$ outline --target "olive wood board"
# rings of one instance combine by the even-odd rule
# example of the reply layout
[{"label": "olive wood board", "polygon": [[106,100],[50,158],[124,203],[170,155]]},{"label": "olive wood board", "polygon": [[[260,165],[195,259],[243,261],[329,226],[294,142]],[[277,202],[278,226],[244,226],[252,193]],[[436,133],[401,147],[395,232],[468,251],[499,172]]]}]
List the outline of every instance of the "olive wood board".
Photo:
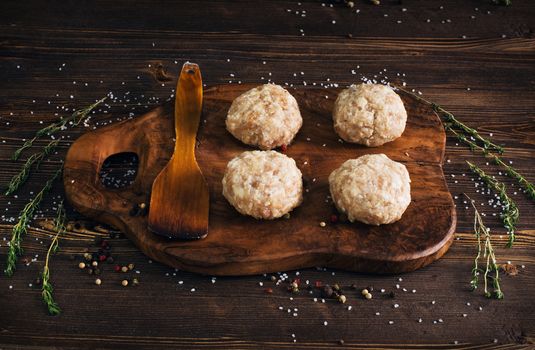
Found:
[{"label": "olive wood board", "polygon": [[[273,220],[259,220],[239,214],[223,197],[221,181],[228,161],[242,152],[255,149],[236,140],[225,128],[226,114],[234,98],[254,86],[231,84],[208,88],[204,93],[203,113],[197,137],[196,157],[210,189],[210,207],[208,236],[200,240],[186,241],[170,240],[148,231],[146,215],[132,216],[132,209],[136,204],[149,203],[151,187],[155,178],[169,160],[174,148],[174,104],[169,102],[135,118],[107,126],[81,136],[69,149],[64,166],[64,182],[67,200],[82,214],[98,222],[108,224],[122,231],[150,258],[179,269],[210,275],[250,275],[319,266],[369,273],[399,273],[418,269],[441,257],[451,245],[456,223],[455,207],[442,170],[445,148],[445,133],[441,121],[431,108],[408,94],[399,91],[408,113],[406,129],[401,137],[380,147],[373,148],[342,142],[334,131],[331,113],[339,89],[308,88],[290,89],[290,93],[297,99],[303,119],[303,126],[285,153],[295,160],[302,173],[305,190],[303,203],[291,212],[290,217]],[[336,210],[329,196],[328,175],[346,160],[370,153],[382,153],[406,165],[411,178],[411,203],[399,221],[390,225],[373,226],[345,221],[331,223],[329,219]],[[137,175],[132,185],[121,189],[106,189],[99,178],[100,167],[108,157],[121,152],[135,152],[139,159]]]}]

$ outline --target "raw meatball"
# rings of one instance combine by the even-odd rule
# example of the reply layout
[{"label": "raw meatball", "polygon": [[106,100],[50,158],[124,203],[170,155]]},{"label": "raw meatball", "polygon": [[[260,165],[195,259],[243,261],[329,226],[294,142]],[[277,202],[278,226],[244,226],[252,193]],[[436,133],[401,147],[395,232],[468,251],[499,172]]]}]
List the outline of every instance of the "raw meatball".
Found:
[{"label": "raw meatball", "polygon": [[351,222],[356,220],[373,225],[388,224],[399,220],[411,202],[409,173],[403,164],[393,161],[383,154],[365,155],[358,158],[348,160],[330,174],[329,179],[330,190],[334,203],[339,211],[346,214]]},{"label": "raw meatball", "polygon": [[334,129],[343,140],[368,146],[375,147],[394,140],[402,135],[406,125],[407,115],[404,105],[400,97],[390,88],[384,85],[374,84],[362,84],[358,85],[353,85],[339,94],[335,104],[333,113]]},{"label": "raw meatball", "polygon": [[247,151],[234,158],[228,163],[226,171],[222,181],[224,197],[242,214],[252,216],[258,219],[272,219],[280,217],[291,211],[302,202],[302,175],[293,159],[274,151]]},{"label": "raw meatball", "polygon": [[233,136],[245,143],[253,146],[257,146],[261,149],[266,150],[272,149],[280,146],[290,144],[302,125],[302,118],[295,98],[286,90],[278,85],[270,84],[266,84],[247,91],[234,100],[229,110],[226,121],[226,128]]}]

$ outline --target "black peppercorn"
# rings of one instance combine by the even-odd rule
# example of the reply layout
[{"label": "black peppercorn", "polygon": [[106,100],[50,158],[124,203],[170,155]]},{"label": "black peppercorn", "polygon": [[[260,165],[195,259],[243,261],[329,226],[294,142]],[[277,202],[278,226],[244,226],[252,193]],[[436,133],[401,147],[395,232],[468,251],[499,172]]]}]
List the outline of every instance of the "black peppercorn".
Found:
[{"label": "black peppercorn", "polygon": [[334,292],[331,286],[327,285],[325,285],[322,290],[322,296],[326,298],[330,298],[332,297]]},{"label": "black peppercorn", "polygon": [[396,292],[392,291],[389,293],[389,297],[391,298],[395,298],[395,293]]}]

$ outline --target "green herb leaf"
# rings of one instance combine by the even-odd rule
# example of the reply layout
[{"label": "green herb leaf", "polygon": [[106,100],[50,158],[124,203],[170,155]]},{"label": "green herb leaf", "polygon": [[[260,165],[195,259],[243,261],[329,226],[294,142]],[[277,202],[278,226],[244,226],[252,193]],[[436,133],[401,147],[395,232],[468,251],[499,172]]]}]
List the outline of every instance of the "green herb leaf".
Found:
[{"label": "green herb leaf", "polygon": [[49,263],[51,254],[53,254],[57,252],[59,245],[59,236],[63,234],[66,230],[65,225],[66,214],[62,203],[58,206],[57,215],[54,221],[54,228],[56,233],[49,246],[46,256],[44,268],[41,274],[42,278],[42,297],[44,302],[47,307],[49,314],[54,315],[58,315],[61,311],[58,304],[53,300],[53,288],[50,282],[50,272]]},{"label": "green herb leaf", "polygon": [[[503,299],[504,295],[499,282],[499,268],[496,262],[496,259],[493,247],[491,242],[490,229],[486,227],[479,212],[476,207],[473,200],[468,195],[464,194],[469,200],[474,210],[474,234],[476,235],[478,247],[477,253],[472,270],[472,279],[470,283],[472,290],[476,290],[478,286],[479,274],[483,272],[484,290],[484,295],[490,298]],[[483,256],[485,259],[485,268],[483,271],[479,266],[479,261],[481,257],[482,249],[483,245]],[[489,289],[489,281],[492,281],[492,294]]]},{"label": "green herb leaf", "polygon": [[48,192],[52,186],[53,182],[59,177],[62,172],[62,167],[56,171],[56,173],[45,184],[44,186],[38,194],[26,204],[22,211],[20,212],[18,222],[13,226],[11,238],[9,244],[7,261],[7,265],[4,271],[7,276],[12,276],[16,269],[16,265],[18,258],[23,252],[21,245],[24,236],[27,232],[30,223],[33,218],[35,212],[38,208],[44,197]]}]

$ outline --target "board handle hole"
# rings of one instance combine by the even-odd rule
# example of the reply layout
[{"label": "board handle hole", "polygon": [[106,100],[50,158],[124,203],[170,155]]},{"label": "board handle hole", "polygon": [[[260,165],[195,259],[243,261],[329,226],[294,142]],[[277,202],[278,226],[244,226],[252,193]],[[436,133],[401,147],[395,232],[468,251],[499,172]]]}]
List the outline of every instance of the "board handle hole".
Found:
[{"label": "board handle hole", "polygon": [[134,182],[138,174],[139,158],[137,154],[132,152],[123,152],[111,155],[103,162],[99,174],[99,179],[103,186],[109,189],[123,189],[131,186]]}]

